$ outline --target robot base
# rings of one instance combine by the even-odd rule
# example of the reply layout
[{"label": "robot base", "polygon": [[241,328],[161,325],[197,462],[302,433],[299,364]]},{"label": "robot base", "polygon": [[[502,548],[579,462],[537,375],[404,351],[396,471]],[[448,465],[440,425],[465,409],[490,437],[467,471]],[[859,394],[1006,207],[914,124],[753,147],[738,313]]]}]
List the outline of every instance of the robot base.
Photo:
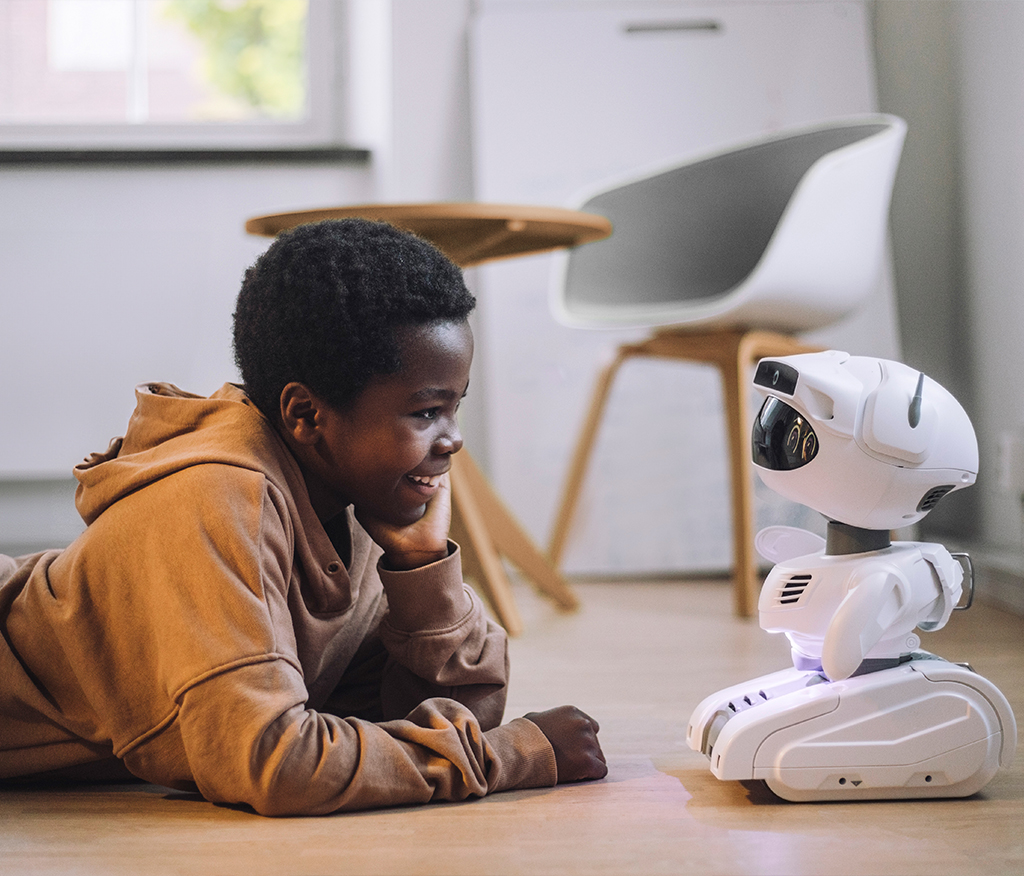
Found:
[{"label": "robot base", "polygon": [[725,689],[703,700],[692,714],[687,731],[688,745],[710,757],[712,773],[721,780],[763,780],[776,795],[793,802],[970,796],[984,787],[1000,766],[1009,766],[1016,747],[1016,723],[1005,697],[992,683],[963,665],[951,663],[924,652],[916,652],[909,663],[832,683],[817,673],[787,669]]}]

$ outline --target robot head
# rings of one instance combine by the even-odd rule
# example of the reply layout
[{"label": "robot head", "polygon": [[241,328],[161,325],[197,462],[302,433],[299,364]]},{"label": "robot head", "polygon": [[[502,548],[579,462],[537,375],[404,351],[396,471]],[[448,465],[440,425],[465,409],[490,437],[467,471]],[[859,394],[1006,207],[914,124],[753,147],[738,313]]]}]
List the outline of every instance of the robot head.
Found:
[{"label": "robot head", "polygon": [[974,483],[978,469],[978,443],[967,413],[946,389],[924,375],[898,362],[831,351],[760,360],[753,381],[764,402],[752,428],[753,459],[763,483],[780,494],[815,510],[832,520],[866,529],[883,530],[900,528],[919,521],[949,492]]}]

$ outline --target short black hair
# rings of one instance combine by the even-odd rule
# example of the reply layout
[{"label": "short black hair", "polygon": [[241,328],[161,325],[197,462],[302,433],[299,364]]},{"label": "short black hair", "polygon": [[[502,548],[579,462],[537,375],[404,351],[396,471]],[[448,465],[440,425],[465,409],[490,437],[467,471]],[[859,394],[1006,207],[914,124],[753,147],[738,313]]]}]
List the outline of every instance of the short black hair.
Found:
[{"label": "short black hair", "polygon": [[233,338],[235,359],[249,398],[272,420],[278,420],[281,390],[291,381],[301,382],[336,408],[346,408],[375,376],[397,373],[402,366],[396,330],[407,326],[441,321],[464,322],[475,305],[475,299],[466,288],[461,270],[429,242],[386,223],[350,218],[301,225],[281,234],[245,273],[234,314]]}]

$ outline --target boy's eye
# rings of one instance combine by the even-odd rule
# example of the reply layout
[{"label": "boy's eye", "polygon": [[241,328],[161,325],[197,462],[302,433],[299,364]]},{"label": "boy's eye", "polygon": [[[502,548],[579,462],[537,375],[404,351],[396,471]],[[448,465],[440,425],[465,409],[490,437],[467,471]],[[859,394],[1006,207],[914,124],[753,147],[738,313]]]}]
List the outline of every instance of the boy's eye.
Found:
[{"label": "boy's eye", "polygon": [[462,398],[458,398],[453,404],[447,403],[413,411],[410,415],[416,418],[428,420],[434,420],[441,416],[447,410],[451,410],[452,415],[456,414],[461,406]]}]

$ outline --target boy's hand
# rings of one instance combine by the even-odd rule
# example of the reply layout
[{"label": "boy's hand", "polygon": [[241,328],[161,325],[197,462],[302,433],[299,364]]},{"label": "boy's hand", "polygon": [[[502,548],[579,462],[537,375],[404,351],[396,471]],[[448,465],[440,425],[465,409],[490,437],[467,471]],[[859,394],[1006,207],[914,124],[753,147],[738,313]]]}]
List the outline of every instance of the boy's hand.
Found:
[{"label": "boy's hand", "polygon": [[599,727],[597,722],[576,707],[566,705],[542,712],[528,713],[525,717],[539,727],[553,747],[556,759],[558,784],[604,778],[608,771],[606,761],[597,738]]},{"label": "boy's hand", "polygon": [[448,538],[451,520],[451,497],[450,476],[446,473],[441,477],[437,492],[426,505],[424,514],[414,523],[404,526],[397,526],[375,518],[364,516],[357,507],[355,513],[356,518],[374,541],[383,549],[385,567],[395,571],[408,571],[448,557]]}]

